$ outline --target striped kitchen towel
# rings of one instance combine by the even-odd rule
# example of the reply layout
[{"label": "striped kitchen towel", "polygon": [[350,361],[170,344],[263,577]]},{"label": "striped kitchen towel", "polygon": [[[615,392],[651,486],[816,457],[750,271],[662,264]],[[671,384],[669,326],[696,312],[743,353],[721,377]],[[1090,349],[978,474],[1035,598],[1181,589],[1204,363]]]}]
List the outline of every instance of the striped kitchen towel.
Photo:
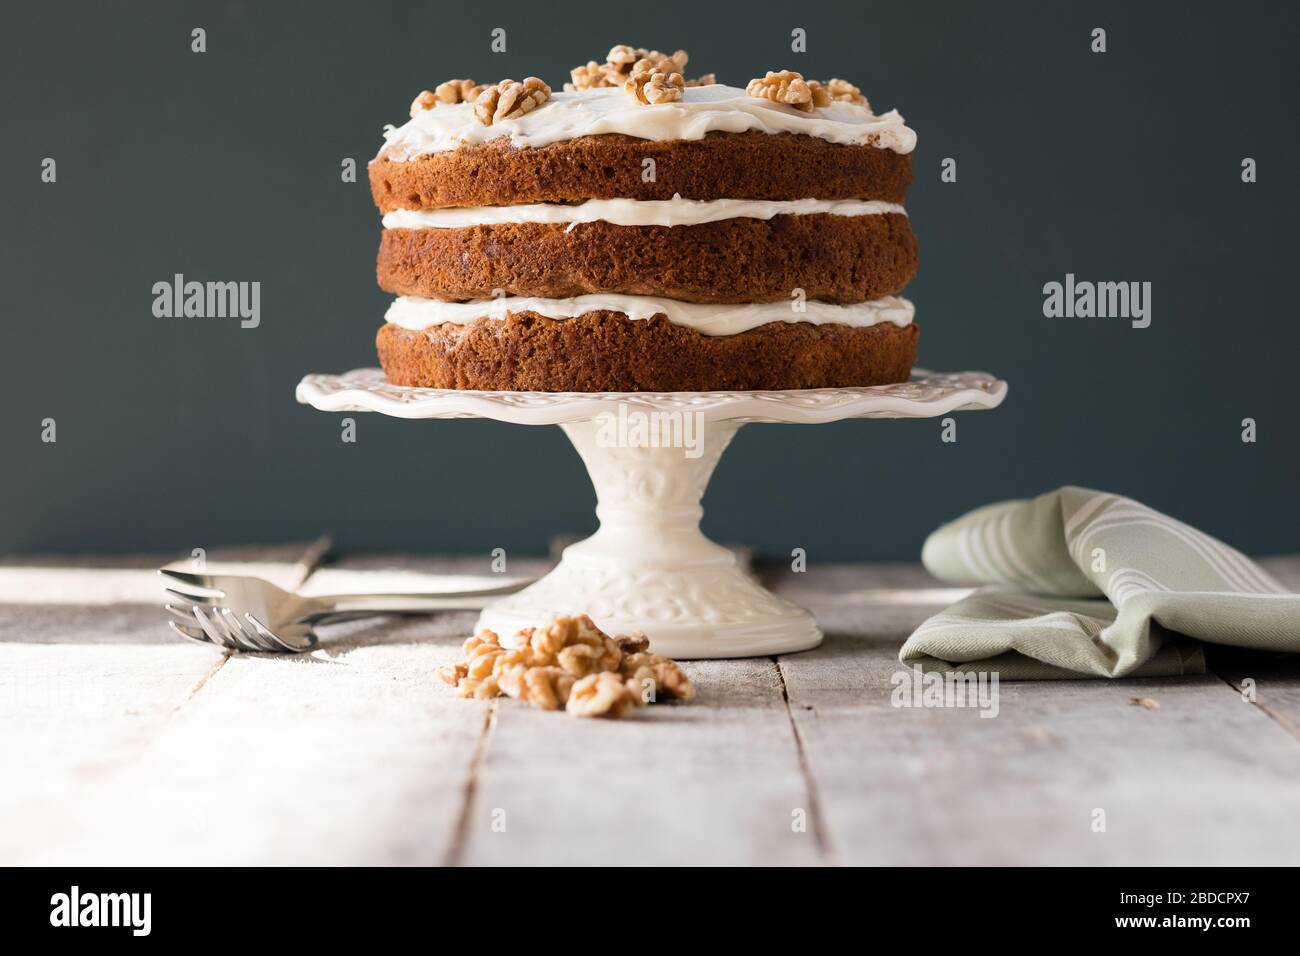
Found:
[{"label": "striped kitchen towel", "polygon": [[930,572],[944,581],[985,586],[922,624],[903,645],[899,659],[926,669],[997,670],[1002,679],[1144,676],[1202,673],[1206,663],[1198,641],[1274,651],[1300,651],[1300,595],[1286,591],[1253,561],[1210,536],[1125,497],[1069,486],[1030,500],[1009,501],[977,509],[933,532],[924,545],[922,561]]}]

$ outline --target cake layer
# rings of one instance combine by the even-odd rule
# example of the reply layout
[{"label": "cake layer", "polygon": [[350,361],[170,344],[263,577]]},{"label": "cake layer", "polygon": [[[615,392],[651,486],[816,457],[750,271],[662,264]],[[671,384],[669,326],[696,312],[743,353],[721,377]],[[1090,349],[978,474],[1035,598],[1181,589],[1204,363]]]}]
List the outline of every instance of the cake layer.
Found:
[{"label": "cake layer", "polygon": [[402,386],[494,390],[545,391],[699,391],[869,386],[906,381],[915,359],[918,326],[883,323],[861,328],[839,325],[772,323],[732,336],[708,336],[658,317],[638,322],[616,312],[600,311],[558,321],[532,313],[514,314],[504,320],[483,318],[467,324],[448,323],[414,331],[389,323],[381,327],[376,340],[380,360],[389,381]]},{"label": "cake layer", "polygon": [[453,302],[417,297],[397,297],[385,314],[387,322],[409,329],[418,330],[445,323],[468,324],[483,318],[506,319],[512,314],[530,313],[553,319],[571,319],[592,312],[616,312],[632,320],[647,320],[658,316],[709,336],[738,334],[773,322],[831,324],[864,327],[886,322],[905,326],[914,320],[914,307],[910,301],[895,296],[849,305],[836,305],[819,301],[730,304],[698,304],[657,297],[604,293],[557,299],[512,296],[466,302]]},{"label": "cake layer", "polygon": [[602,222],[582,223],[571,229],[559,224],[516,223],[451,229],[386,229],[382,235],[377,271],[378,285],[392,294],[451,300],[485,299],[503,294],[560,298],[605,292],[666,297],[691,302],[730,303],[788,300],[801,288],[805,299],[837,303],[863,302],[899,293],[917,272],[917,245],[906,216],[897,214],[850,217],[817,214],[760,219],[741,218],[681,227],[624,227]]},{"label": "cake layer", "polygon": [[821,199],[861,199],[901,203],[912,178],[911,154],[871,146],[835,144],[812,136],[783,133],[712,133],[698,140],[649,141],[623,135],[586,136],[539,147],[517,148],[506,137],[397,162],[382,153],[368,166],[373,198],[381,212],[462,206],[491,206],[546,202],[574,202],[591,199],[671,200],[676,194],[689,199],[797,200],[813,197]]},{"label": "cake layer", "polygon": [[837,144],[865,146],[905,154],[913,150],[917,137],[895,110],[878,116],[863,106],[841,101],[807,112],[763,98],[749,96],[744,89],[716,84],[685,89],[681,100],[645,107],[620,88],[599,88],[554,94],[541,106],[518,117],[483,126],[470,103],[443,105],[420,111],[401,127],[387,130],[381,155],[400,161],[416,156],[460,149],[504,136],[515,147],[539,147],[592,135],[620,134],[646,141],[693,141],[715,132],[739,133],[753,130],[761,135],[792,133]]}]

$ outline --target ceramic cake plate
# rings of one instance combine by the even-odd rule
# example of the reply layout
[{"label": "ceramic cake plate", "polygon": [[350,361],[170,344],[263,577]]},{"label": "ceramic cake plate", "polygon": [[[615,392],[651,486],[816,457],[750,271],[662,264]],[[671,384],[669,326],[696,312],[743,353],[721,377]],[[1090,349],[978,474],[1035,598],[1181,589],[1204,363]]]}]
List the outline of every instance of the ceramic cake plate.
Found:
[{"label": "ceramic cake plate", "polygon": [[507,645],[518,629],[541,623],[558,614],[587,613],[608,633],[646,632],[656,652],[673,658],[721,658],[786,653],[815,647],[823,636],[810,612],[767,591],[736,563],[733,553],[707,539],[700,530],[701,497],[723,452],[741,424],[763,422],[817,424],[851,418],[924,418],[999,406],[1007,393],[1006,383],[980,371],[944,374],[917,369],[908,383],[887,386],[802,390],[678,393],[565,393],[442,390],[389,385],[381,370],[371,368],[336,375],[308,374],[297,387],[297,401],[330,412],[370,411],[406,419],[483,418],[526,425],[560,425],[585,463],[596,491],[599,528],[591,537],[567,547],[554,570],[526,589],[496,601],[483,611],[477,625],[495,630]]}]

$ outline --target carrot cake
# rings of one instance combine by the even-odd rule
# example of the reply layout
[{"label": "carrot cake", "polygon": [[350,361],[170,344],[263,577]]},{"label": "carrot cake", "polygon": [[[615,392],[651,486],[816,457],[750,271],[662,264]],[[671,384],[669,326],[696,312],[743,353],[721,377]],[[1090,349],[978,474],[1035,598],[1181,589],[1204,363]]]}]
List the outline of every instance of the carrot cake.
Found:
[{"label": "carrot cake", "polygon": [[466,389],[566,391],[674,391],[805,388],[888,384],[909,378],[918,336],[911,303],[898,295],[918,271],[917,247],[903,206],[916,137],[896,111],[876,115],[856,87],[839,79],[819,84],[790,71],[768,74],[741,88],[684,78],[685,56],[616,46],[604,61],[576,68],[562,93],[535,78],[480,86],[468,80],[449,81],[415,99],[409,123],[386,132],[386,143],[368,168],[373,195],[383,220],[377,275],[379,286],[396,297],[377,336],[380,361],[389,380],[398,385]]}]

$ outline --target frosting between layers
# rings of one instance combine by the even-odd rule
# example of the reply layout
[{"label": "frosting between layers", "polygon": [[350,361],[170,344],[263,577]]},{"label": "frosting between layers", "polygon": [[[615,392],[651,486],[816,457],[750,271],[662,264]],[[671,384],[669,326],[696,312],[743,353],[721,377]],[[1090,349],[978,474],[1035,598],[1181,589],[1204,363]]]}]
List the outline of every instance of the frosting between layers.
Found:
[{"label": "frosting between layers", "polygon": [[668,200],[596,199],[575,204],[543,203],[502,206],[464,207],[418,210],[395,210],[384,215],[382,221],[384,228],[454,228],[503,223],[568,223],[570,230],[579,223],[603,221],[622,226],[666,226],[695,225],[735,218],[769,219],[781,215],[827,214],[843,216],[906,214],[903,205],[881,201],[804,199],[789,201],[720,199],[714,200],[688,200],[677,195]]},{"label": "frosting between layers", "polygon": [[475,116],[472,103],[444,105],[422,112],[400,127],[385,129],[385,156],[394,161],[403,161],[420,155],[451,150],[465,144],[480,144],[506,135],[515,147],[537,147],[588,135],[619,134],[657,141],[702,139],[708,132],[743,132],[792,133],[814,136],[836,144],[869,145],[908,154],[915,148],[916,136],[895,109],[878,116],[861,106],[841,101],[808,113],[768,100],[748,96],[743,89],[722,85],[686,88],[680,101],[649,106],[640,104],[619,88],[602,88],[569,93],[555,92],[547,102],[521,117],[484,126]]},{"label": "frosting between layers", "polygon": [[569,298],[507,297],[466,302],[449,302],[412,296],[397,297],[387,311],[386,321],[413,331],[444,323],[469,324],[481,318],[504,320],[511,313],[531,312],[561,321],[594,311],[620,312],[633,320],[646,320],[660,314],[675,324],[686,326],[709,336],[738,334],[771,322],[834,324],[864,327],[886,322],[905,327],[913,321],[914,305],[897,295],[844,306],[813,300],[803,303],[804,311],[795,312],[793,302],[755,303],[722,305],[690,303],[665,298],[601,292]]}]

